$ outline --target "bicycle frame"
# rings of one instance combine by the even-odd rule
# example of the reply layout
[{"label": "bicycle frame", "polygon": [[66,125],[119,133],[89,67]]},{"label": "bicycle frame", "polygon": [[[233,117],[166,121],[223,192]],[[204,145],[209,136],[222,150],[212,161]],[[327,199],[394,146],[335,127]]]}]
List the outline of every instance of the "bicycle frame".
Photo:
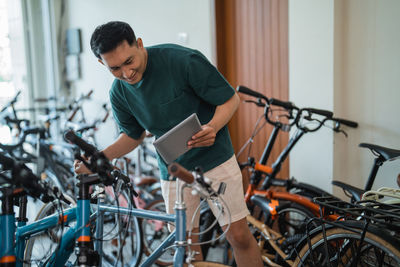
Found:
[{"label": "bicycle frame", "polygon": [[[186,236],[186,209],[183,199],[182,191],[187,184],[177,179],[177,199],[175,208],[176,214],[167,214],[162,212],[147,210],[142,210],[135,208],[127,208],[103,204],[99,200],[97,205],[93,203],[92,207],[97,207],[97,211],[91,213],[90,199],[79,199],[76,207],[66,209],[63,213],[61,218],[59,214],[55,214],[34,222],[24,225],[19,225],[15,230],[15,214],[4,214],[0,215],[1,228],[2,232],[1,234],[2,240],[7,240],[6,244],[1,246],[0,255],[1,260],[4,256],[16,258],[15,265],[6,265],[19,267],[24,264],[20,259],[24,258],[25,244],[26,240],[33,236],[46,230],[54,228],[60,225],[61,223],[67,225],[76,220],[76,225],[68,230],[62,237],[59,249],[52,254],[49,263],[45,266],[64,266],[74,249],[75,241],[86,243],[92,242],[90,230],[90,218],[97,216],[97,226],[95,236],[95,247],[99,254],[102,255],[102,246],[101,242],[103,219],[103,215],[107,212],[124,215],[175,223],[176,228],[158,247],[140,266],[144,267],[151,266],[164,251],[167,248],[175,244],[176,250],[174,257],[174,267],[182,267],[185,258]],[[15,252],[14,249],[13,238],[14,232],[16,233],[15,244]]]}]

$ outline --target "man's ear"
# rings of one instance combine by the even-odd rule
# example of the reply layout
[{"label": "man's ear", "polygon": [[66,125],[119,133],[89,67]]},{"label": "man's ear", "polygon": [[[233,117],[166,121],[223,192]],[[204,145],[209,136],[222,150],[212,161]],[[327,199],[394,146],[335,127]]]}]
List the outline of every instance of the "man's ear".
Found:
[{"label": "man's ear", "polygon": [[98,59],[98,63],[99,62],[103,65],[105,65],[101,59]]},{"label": "man's ear", "polygon": [[143,48],[143,42],[141,38],[137,38],[137,40],[136,40],[138,48]]}]

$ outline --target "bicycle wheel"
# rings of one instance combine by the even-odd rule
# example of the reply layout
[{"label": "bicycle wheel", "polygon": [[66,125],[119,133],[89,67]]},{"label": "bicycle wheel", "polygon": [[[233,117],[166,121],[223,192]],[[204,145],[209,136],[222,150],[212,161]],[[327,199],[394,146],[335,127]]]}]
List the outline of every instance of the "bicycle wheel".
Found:
[{"label": "bicycle wheel", "polygon": [[396,267],[400,266],[400,256],[399,245],[394,245],[389,241],[390,237],[386,237],[382,229],[379,235],[369,232],[366,233],[364,240],[361,241],[361,234],[341,228],[333,228],[326,231],[326,241],[322,232],[318,234],[311,239],[311,250],[308,244],[303,247],[297,257],[295,262],[295,266],[391,266]]},{"label": "bicycle wheel", "polygon": [[[143,245],[144,251],[146,255],[150,255],[164,240],[169,234],[169,231],[166,222],[150,219],[142,219],[141,224],[142,229],[143,233]],[[156,264],[160,266],[165,266],[169,265],[173,263],[173,258],[174,252],[173,248],[166,251],[157,259]],[[162,212],[166,212],[164,200],[160,196],[146,206],[145,209],[149,210]]]},{"label": "bicycle wheel", "polygon": [[267,223],[269,227],[273,228],[278,229],[281,234],[286,237],[292,237],[301,234],[301,236],[306,232],[306,228],[309,227],[311,229],[317,226],[315,223],[308,225],[309,219],[314,218],[314,214],[310,210],[303,206],[291,202],[287,202],[280,205],[277,209],[277,216],[273,219],[271,218]]},{"label": "bicycle wheel", "polygon": [[[27,241],[25,249],[24,262],[24,266],[43,266],[49,261],[52,254],[57,248],[62,236],[69,228],[74,226],[75,222],[70,225],[66,226],[58,226],[50,229],[37,235],[30,237]],[[55,202],[50,202],[42,206],[42,207],[38,213],[35,220],[39,220],[48,216],[56,213],[60,213],[61,209],[65,209],[69,207],[69,205],[61,201],[53,201]],[[76,258],[74,254],[72,253],[69,259],[70,262],[75,262]]]},{"label": "bicycle wheel", "polygon": [[[270,228],[276,230],[282,237],[276,237],[277,241],[274,243],[287,255],[295,246],[299,240],[303,237],[306,232],[307,226],[309,230],[314,228],[318,225],[315,222],[309,223],[309,219],[314,217],[313,213],[305,207],[297,204],[296,203],[281,201],[279,205],[276,209],[277,212],[275,216],[270,216],[270,210],[264,210],[262,205],[254,209],[255,214],[252,215],[261,222],[263,222]],[[250,224],[250,229],[257,241],[260,247],[263,256],[281,265],[286,266],[286,262],[268,241],[262,233],[262,229],[258,229],[256,225]]]},{"label": "bicycle wheel", "polygon": [[[101,238],[103,244],[103,265],[108,264],[112,266],[127,266],[134,267],[139,266],[143,250],[142,239],[143,241],[143,235],[139,219],[133,216],[121,215],[117,213],[104,213],[103,234]],[[124,190],[116,197],[106,189],[107,194],[106,203],[113,205],[118,205],[122,207],[127,207],[136,208],[134,201],[127,190]]]},{"label": "bicycle wheel", "polygon": [[73,173],[65,166],[59,163],[55,163],[51,166],[53,167],[47,166],[42,175],[46,175],[45,176],[48,182],[49,181],[52,186],[56,186],[63,192],[75,197],[75,178]]}]

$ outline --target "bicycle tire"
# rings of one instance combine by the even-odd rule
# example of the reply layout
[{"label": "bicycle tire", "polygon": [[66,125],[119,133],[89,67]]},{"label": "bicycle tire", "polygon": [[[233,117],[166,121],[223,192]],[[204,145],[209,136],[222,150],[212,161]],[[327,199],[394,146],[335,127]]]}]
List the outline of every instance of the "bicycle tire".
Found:
[{"label": "bicycle tire", "polygon": [[[389,241],[390,237],[386,236],[382,230],[379,235],[368,231],[365,236],[363,243],[360,243],[361,234],[356,232],[337,227],[326,230],[326,239],[325,241],[323,232],[320,232],[311,239],[311,250],[307,242],[298,254],[295,261],[294,266],[352,266],[354,258],[350,253],[355,251],[358,248],[356,246],[362,245],[360,250],[361,254],[359,258],[360,261],[355,263],[355,266],[392,266],[396,267],[400,266],[400,252],[393,243]],[[328,252],[328,256],[326,255],[325,244],[327,244]],[[366,260],[368,264],[361,264]],[[380,259],[373,257],[378,255]],[[341,248],[345,251],[340,251]],[[376,260],[380,261],[379,264]]]},{"label": "bicycle tire", "polygon": [[[148,257],[169,234],[169,231],[166,222],[160,221],[155,220],[141,219],[141,224],[143,235],[143,250]],[[153,201],[146,205],[145,209],[150,210],[162,212],[166,211],[165,207],[165,203],[162,197],[156,197]],[[173,263],[173,250],[167,250],[157,259],[155,263],[159,266],[167,266]]]},{"label": "bicycle tire", "polygon": [[[105,214],[103,228],[104,233],[103,236],[103,262],[115,266],[116,260],[116,255],[122,250],[124,256],[117,261],[127,262],[127,265],[131,267],[135,267],[139,265],[142,255],[143,250],[142,243],[142,231],[140,227],[139,219],[130,215],[128,224],[126,220],[127,216],[125,215],[118,216],[118,214]],[[69,226],[65,226],[63,233],[58,233],[60,226],[58,226],[28,239],[25,251],[25,266],[36,266],[35,262],[39,267],[43,262],[47,262],[49,257],[57,247],[61,234],[65,233]],[[40,210],[36,219],[37,220],[57,212],[56,207],[53,203],[48,203]],[[125,230],[130,235],[121,242],[117,238],[119,233]],[[119,225],[123,224],[130,228],[122,228],[115,227],[114,220],[120,220]],[[72,253],[68,261],[71,262],[75,262],[76,256]],[[123,190],[123,197],[128,200],[130,199],[128,194]],[[93,222],[92,231],[96,228]],[[118,244],[123,244],[122,249]],[[114,204],[107,200],[108,204]]]},{"label": "bicycle tire", "polygon": [[[283,235],[287,237],[305,233],[308,222],[308,220],[315,217],[312,211],[305,207],[296,203],[288,202],[281,203],[277,209],[277,217],[274,219],[271,218],[267,224],[268,226],[272,228],[276,227],[280,232]],[[312,224],[312,229],[318,225]]]},{"label": "bicycle tire", "polygon": [[74,175],[68,167],[58,162],[54,162],[51,167],[49,164],[45,169],[44,172],[46,175],[48,179],[50,179],[52,184],[56,186],[60,189],[65,193],[70,195],[73,196],[75,195],[75,180]]},{"label": "bicycle tire", "polygon": [[[280,234],[285,238],[276,243],[283,252],[287,254],[294,248],[299,240],[303,237],[307,226],[310,230],[318,226],[314,223],[308,224],[309,219],[314,217],[314,215],[310,210],[305,207],[292,202],[281,201],[279,206],[276,208],[277,214],[271,217],[268,210],[265,210],[260,207],[262,212],[259,214],[254,214],[257,219],[263,222],[272,229],[277,229]],[[280,255],[265,238],[256,227],[250,225],[250,229],[260,245],[262,244],[261,251],[262,255],[279,264],[286,266],[285,260]],[[273,255],[273,260],[271,257]]]}]

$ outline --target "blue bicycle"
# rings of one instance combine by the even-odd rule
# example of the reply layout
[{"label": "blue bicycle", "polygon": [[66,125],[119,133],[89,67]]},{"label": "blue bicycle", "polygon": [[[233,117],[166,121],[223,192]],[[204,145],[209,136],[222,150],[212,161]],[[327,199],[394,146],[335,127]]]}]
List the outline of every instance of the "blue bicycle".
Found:
[{"label": "blue bicycle", "polygon": [[[1,229],[0,266],[22,266],[26,264],[36,264],[40,266],[109,266],[150,266],[169,248],[175,248],[174,266],[184,266],[184,262],[198,266],[226,266],[217,263],[209,262],[191,262],[190,243],[186,238],[186,211],[182,192],[185,187],[190,187],[206,198],[211,197],[216,198],[217,194],[204,180],[200,173],[196,173],[195,177],[189,172],[177,164],[172,164],[169,169],[172,176],[178,177],[177,184],[177,201],[174,214],[168,214],[161,212],[144,210],[116,205],[105,204],[101,190],[97,195],[97,204],[91,205],[92,196],[90,189],[96,185],[114,185],[122,182],[130,192],[129,199],[132,199],[133,191],[129,178],[114,169],[105,156],[95,148],[77,136],[71,131],[66,134],[67,139],[81,148],[90,161],[86,161],[80,158],[95,175],[78,175],[78,199],[77,206],[62,211],[37,221],[27,224],[25,220],[18,219],[18,226],[15,228],[15,216],[13,209],[17,185],[22,187],[25,193],[47,201],[53,198],[54,192],[43,186],[37,177],[27,171],[22,172],[18,171],[22,165],[14,162],[10,164],[11,159],[2,155],[0,162],[4,168],[12,171],[12,180],[8,180],[7,190],[3,191],[2,204]],[[159,220],[175,224],[175,229],[153,252],[147,259],[140,263],[141,253],[141,238],[132,233],[132,218],[142,218]],[[42,259],[34,261],[28,257],[32,252],[25,249],[26,241],[45,233],[49,234],[57,245],[49,254],[42,250]],[[107,219],[110,214],[118,215],[116,226],[118,236],[109,239],[112,247],[114,239],[118,241],[120,250],[117,254],[109,253],[104,245],[106,240],[104,229]],[[134,251],[128,260],[124,258],[122,250]],[[126,242],[129,236],[134,236],[139,242]],[[20,204],[20,214],[24,212],[23,205]],[[15,233],[15,241],[13,237]]]}]

